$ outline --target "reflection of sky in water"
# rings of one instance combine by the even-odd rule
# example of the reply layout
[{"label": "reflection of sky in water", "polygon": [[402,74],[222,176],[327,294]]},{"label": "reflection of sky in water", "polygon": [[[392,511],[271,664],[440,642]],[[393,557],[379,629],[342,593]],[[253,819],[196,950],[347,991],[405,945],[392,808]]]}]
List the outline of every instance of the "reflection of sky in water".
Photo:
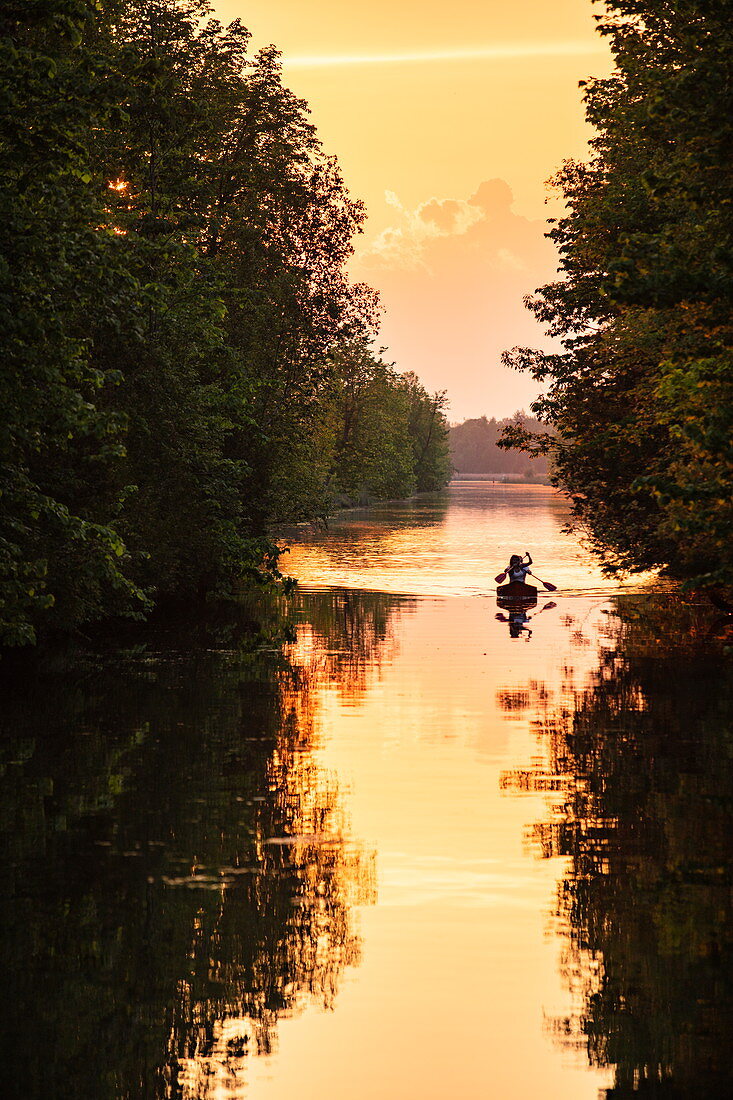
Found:
[{"label": "reflection of sky in water", "polygon": [[283,558],[283,567],[308,587],[334,586],[428,595],[482,595],[495,592],[495,576],[505,567],[511,554],[530,550],[538,576],[560,587],[566,594],[616,591],[619,583],[605,578],[592,556],[562,530],[568,518],[568,503],[553,489],[542,486],[495,485],[487,482],[458,482],[443,493],[346,512],[332,520],[326,532],[299,531],[290,544],[290,553]]},{"label": "reflection of sky in water", "polygon": [[[529,642],[513,639],[496,615],[492,578],[512,550],[531,549],[543,578],[576,587],[599,574],[575,541],[561,534],[563,503],[546,489],[477,486],[341,517],[323,540],[310,535],[297,547],[303,583],[294,596],[297,638],[283,655],[270,653],[251,666],[232,650],[150,655],[52,686],[11,713],[0,837],[15,854],[14,878],[24,905],[41,881],[48,898],[27,910],[5,907],[5,972],[13,1004],[24,998],[16,1061],[37,1065],[37,1019],[58,1019],[72,996],[74,1026],[58,1034],[41,1066],[71,1081],[66,1093],[108,1100],[135,1092],[141,1050],[184,1100],[374,1100],[510,1097],[593,1100],[607,1076],[588,1069],[585,1059],[559,1053],[545,1033],[543,1020],[569,1014],[569,994],[558,971],[558,946],[546,929],[565,859],[537,860],[527,846],[527,826],[548,821],[563,792],[541,778],[548,768],[539,726],[569,705],[609,645],[610,592],[539,601]],[[55,1087],[33,1090],[29,1072],[25,1100],[64,1094]],[[96,1024],[103,1017],[116,1041],[97,1042]],[[101,1081],[109,1066],[110,1089],[91,1094],[85,1082]],[[516,516],[532,537],[513,542]],[[358,574],[366,591],[343,587]]]},{"label": "reflection of sky in water", "polygon": [[[485,1096],[562,1100],[595,1100],[608,1075],[589,1070],[584,1058],[558,1053],[544,1031],[543,1015],[560,1016],[569,1010],[568,994],[558,971],[558,945],[546,933],[563,860],[538,861],[527,847],[527,824],[545,819],[562,793],[530,785],[520,798],[506,778],[541,762],[544,750],[536,734],[539,712],[565,705],[597,663],[612,589],[576,541],[561,534],[566,509],[558,497],[545,489],[478,485],[453,487],[444,499],[429,498],[344,514],[325,535],[305,534],[287,567],[301,577],[301,627],[291,656],[312,674],[314,757],[322,774],[337,774],[354,835],[376,853],[376,904],[359,911],[363,945],[361,965],[350,973],[328,1018],[313,1010],[279,1024],[279,1052],[249,1065],[248,1094],[265,1100],[325,1097],[484,1100]],[[566,586],[603,588],[539,615],[529,644],[510,639],[506,625],[495,620],[494,576],[511,552],[531,549],[540,576]],[[366,606],[381,623],[378,644],[366,628]],[[333,617],[329,634],[322,608],[327,604]]]}]

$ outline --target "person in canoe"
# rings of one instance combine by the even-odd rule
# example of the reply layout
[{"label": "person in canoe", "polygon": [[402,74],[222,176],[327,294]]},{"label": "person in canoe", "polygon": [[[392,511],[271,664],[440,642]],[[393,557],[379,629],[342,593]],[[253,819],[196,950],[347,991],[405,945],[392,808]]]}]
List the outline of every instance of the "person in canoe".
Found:
[{"label": "person in canoe", "polygon": [[[509,564],[504,571],[495,578],[497,584],[501,584],[506,577],[510,583],[515,582],[526,583],[527,576],[535,576],[531,571],[530,566],[534,563],[530,553],[527,551],[523,557],[517,554],[511,555]],[[548,582],[543,581],[536,576],[535,580],[547,590],[552,592],[556,591],[556,586]]]},{"label": "person in canoe", "polygon": [[505,574],[510,582],[518,581],[526,584],[526,576],[532,576],[530,567],[533,563],[530,553],[526,551],[524,558],[517,554],[511,555],[509,564],[505,570]]}]

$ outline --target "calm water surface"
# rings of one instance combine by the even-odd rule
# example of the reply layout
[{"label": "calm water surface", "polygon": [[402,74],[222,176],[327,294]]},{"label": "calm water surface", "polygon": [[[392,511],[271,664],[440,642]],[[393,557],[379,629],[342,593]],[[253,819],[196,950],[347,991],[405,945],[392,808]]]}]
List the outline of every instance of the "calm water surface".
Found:
[{"label": "calm water surface", "polygon": [[[562,533],[566,505],[548,489],[462,483],[439,496],[343,514],[326,532],[304,533],[291,549],[289,567],[302,581],[293,609],[297,640],[253,661],[220,647],[183,645],[46,671],[28,688],[8,691],[3,713],[0,831],[7,870],[0,892],[6,1094],[26,1098],[261,1098],[265,1100],[439,1100],[724,1096],[730,1091],[733,734],[731,730],[731,680],[706,641],[704,616],[605,580],[578,542]],[[539,576],[560,586],[513,628],[495,604],[493,578],[511,553],[531,549]]]}]

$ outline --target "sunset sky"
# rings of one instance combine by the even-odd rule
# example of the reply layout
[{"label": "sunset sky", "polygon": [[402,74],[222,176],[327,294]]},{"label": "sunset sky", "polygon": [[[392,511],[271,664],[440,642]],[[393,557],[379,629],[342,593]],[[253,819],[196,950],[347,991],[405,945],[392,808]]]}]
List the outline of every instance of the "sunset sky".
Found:
[{"label": "sunset sky", "polygon": [[253,32],[253,48],[272,42],[283,52],[286,84],[308,101],[326,151],[337,156],[352,194],[366,202],[369,219],[352,266],[353,275],[380,290],[385,311],[381,340],[400,371],[414,370],[430,390],[448,390],[451,421],[482,415],[506,416],[533,400],[535,383],[500,366],[500,351],[517,344],[541,345],[547,341],[522,303],[522,296],[555,276],[555,250],[544,238],[548,179],[565,158],[586,155],[588,135],[577,81],[609,72],[608,48],[595,32],[593,15],[600,9],[589,0],[526,0],[520,5],[498,0],[374,0],[367,7],[334,0],[215,0],[215,11],[225,22],[237,17]]}]

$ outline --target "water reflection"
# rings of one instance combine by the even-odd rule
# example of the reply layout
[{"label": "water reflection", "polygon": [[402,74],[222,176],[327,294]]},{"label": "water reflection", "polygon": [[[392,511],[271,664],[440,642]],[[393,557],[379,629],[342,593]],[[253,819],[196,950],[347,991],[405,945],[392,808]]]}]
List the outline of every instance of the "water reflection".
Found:
[{"label": "water reflection", "polygon": [[529,543],[540,573],[551,570],[550,580],[566,592],[599,588],[606,591],[614,588],[575,540],[563,537],[562,531],[570,513],[566,499],[548,486],[498,485],[482,481],[452,483],[445,492],[420,496],[409,501],[387,503],[367,509],[353,509],[334,518],[326,531],[302,529],[294,534],[282,566],[313,588],[334,587],[418,595],[465,596],[495,594],[497,570],[503,568],[510,555]]},{"label": "water reflection", "polygon": [[[516,638],[523,637],[525,641],[530,641],[533,631],[527,624],[543,612],[554,609],[558,605],[554,602],[550,601],[537,611],[534,611],[535,604],[528,606],[519,604],[512,606],[505,606],[505,610],[495,614],[496,620],[508,624],[510,638]],[[528,614],[531,609],[533,614]]]},{"label": "water reflection", "polygon": [[553,1030],[562,1043],[583,1047],[592,1065],[613,1067],[616,1085],[604,1093],[609,1098],[645,1096],[685,1098],[722,1097],[732,1092],[733,958],[733,676],[729,658],[705,634],[709,617],[679,603],[622,603],[610,622],[598,667],[587,685],[573,685],[563,700],[534,690],[520,700],[507,697],[506,705],[531,707],[550,755],[549,764],[504,776],[506,788],[556,791],[555,819],[535,827],[531,838],[542,856],[563,856],[570,861],[558,894],[557,922],[566,944],[563,960],[564,977],[576,996],[576,1015],[554,1021]]},{"label": "water reflection", "polygon": [[[6,870],[0,889],[5,1094],[27,1100],[147,1097],[189,1100],[255,1095],[261,1100],[347,1096],[352,1100],[503,1096],[594,1100],[616,1065],[619,1096],[633,1079],[657,1089],[662,1065],[679,1087],[685,1034],[698,1060],[720,1040],[727,1020],[727,745],[722,725],[729,693],[716,655],[703,654],[686,630],[664,647],[654,640],[666,631],[638,601],[638,617],[608,615],[609,596],[579,596],[589,570],[579,548],[561,534],[564,504],[546,490],[482,486],[449,492],[448,510],[426,499],[355,518],[362,534],[352,539],[343,520],[319,542],[300,544],[302,585],[290,610],[297,630],[287,650],[247,663],[232,647],[237,631],[218,623],[219,649],[196,629],[186,646],[170,631],[155,654],[39,672],[26,695],[7,693],[1,708],[0,835]],[[563,590],[528,622],[532,645],[515,644],[496,615],[493,575],[529,529],[535,555]],[[567,946],[566,980],[576,991],[577,1013],[557,973],[556,949],[545,935],[546,907],[561,877],[558,919]],[[522,827],[550,806],[531,843],[566,862],[536,860],[522,845]],[[564,1058],[542,1030],[543,1011],[574,1050]],[[351,568],[366,581],[361,592],[343,586]],[[709,1012],[717,1014],[707,1038],[697,1039]],[[697,677],[690,701],[683,698],[690,675]]]},{"label": "water reflection", "polygon": [[378,592],[358,592],[346,589],[330,589],[320,592],[298,592],[296,599],[297,641],[290,653],[297,666],[307,671],[311,678],[332,683],[342,695],[348,696],[356,704],[363,695],[371,679],[378,677],[382,667],[393,659],[397,648],[397,634],[402,615],[414,612],[416,604],[415,599]]},{"label": "water reflection", "polygon": [[253,666],[232,653],[199,653],[43,672],[42,690],[5,695],[0,770],[0,842],[5,873],[0,880],[0,960],[3,976],[4,1095],[31,1098],[207,1097],[241,1079],[249,1054],[271,1050],[278,1019],[310,1003],[331,1007],[345,968],[357,964],[361,952],[353,906],[374,901],[374,860],[351,839],[337,781],[312,761],[312,712],[307,674],[273,656]]}]

